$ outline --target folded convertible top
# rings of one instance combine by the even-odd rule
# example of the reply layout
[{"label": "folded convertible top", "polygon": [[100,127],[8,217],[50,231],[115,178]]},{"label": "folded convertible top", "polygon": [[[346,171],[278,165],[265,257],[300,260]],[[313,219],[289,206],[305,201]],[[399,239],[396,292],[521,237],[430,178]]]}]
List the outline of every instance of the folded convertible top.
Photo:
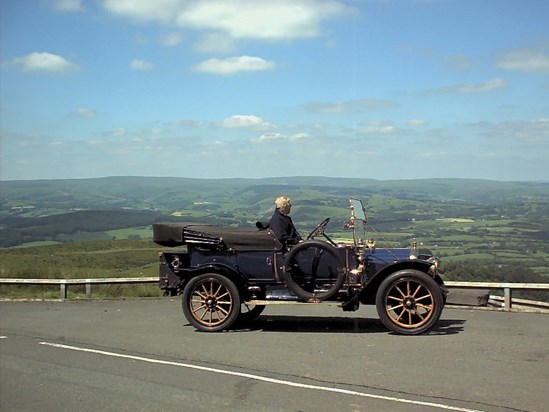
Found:
[{"label": "folded convertible top", "polygon": [[153,225],[153,241],[161,246],[170,247],[175,247],[190,244],[205,247],[214,247],[238,250],[275,250],[283,248],[281,244],[269,229],[221,227],[217,226],[191,223],[158,223]]}]

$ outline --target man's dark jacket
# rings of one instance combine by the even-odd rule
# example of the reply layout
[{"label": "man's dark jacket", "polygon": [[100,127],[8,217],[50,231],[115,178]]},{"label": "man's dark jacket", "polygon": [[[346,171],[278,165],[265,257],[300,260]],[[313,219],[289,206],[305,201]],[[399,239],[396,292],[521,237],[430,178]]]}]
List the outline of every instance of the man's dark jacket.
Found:
[{"label": "man's dark jacket", "polygon": [[269,222],[269,227],[273,232],[279,241],[285,245],[298,243],[302,239],[295,227],[290,216],[284,214],[277,208],[273,214]]}]

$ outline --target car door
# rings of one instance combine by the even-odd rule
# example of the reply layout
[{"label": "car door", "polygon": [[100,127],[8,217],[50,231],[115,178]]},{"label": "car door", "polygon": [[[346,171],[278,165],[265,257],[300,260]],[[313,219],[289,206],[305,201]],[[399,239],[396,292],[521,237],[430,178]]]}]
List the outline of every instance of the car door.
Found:
[{"label": "car door", "polygon": [[266,251],[238,251],[237,264],[238,270],[243,276],[252,281],[265,282],[272,282],[276,280],[275,275],[275,270],[278,259],[277,254],[274,250],[270,250]]}]

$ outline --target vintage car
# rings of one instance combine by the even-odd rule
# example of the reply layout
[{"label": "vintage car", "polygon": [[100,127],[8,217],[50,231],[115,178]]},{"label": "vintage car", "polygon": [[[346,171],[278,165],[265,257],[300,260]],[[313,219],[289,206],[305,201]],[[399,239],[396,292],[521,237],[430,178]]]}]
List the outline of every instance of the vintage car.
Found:
[{"label": "vintage car", "polygon": [[343,226],[352,232],[352,241],[336,243],[325,232],[329,217],[321,222],[304,241],[289,247],[281,244],[266,224],[258,222],[255,228],[231,228],[192,223],[160,223],[153,225],[154,242],[169,249],[160,253],[160,287],[166,295],[182,294],[182,306],[185,317],[197,330],[212,332],[228,329],[237,324],[254,319],[262,313],[266,305],[283,302],[293,302],[297,304],[316,305],[325,302],[339,305],[343,311],[356,311],[360,304],[375,305],[380,319],[389,330],[399,334],[412,335],[428,332],[439,320],[446,298],[447,290],[438,272],[440,260],[430,255],[420,255],[415,244],[410,248],[378,248],[373,239],[365,241],[367,218],[362,202],[357,199],[350,199],[351,217]]}]

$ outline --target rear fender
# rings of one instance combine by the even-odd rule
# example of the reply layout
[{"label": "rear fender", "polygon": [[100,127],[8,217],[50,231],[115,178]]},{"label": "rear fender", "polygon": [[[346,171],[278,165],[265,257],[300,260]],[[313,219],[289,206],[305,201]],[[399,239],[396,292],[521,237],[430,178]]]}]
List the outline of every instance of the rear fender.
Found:
[{"label": "rear fender", "polygon": [[216,273],[226,277],[235,283],[236,286],[240,289],[245,285],[245,278],[241,275],[231,267],[220,264],[209,264],[198,267],[186,269],[180,272],[180,276],[182,284],[181,287],[183,288],[186,283],[191,279],[199,275],[207,273]]},{"label": "rear fender", "polygon": [[245,280],[242,276],[231,267],[221,264],[208,264],[195,267],[180,268],[176,271],[172,270],[165,260],[161,258],[160,275],[160,288],[164,290],[166,294],[174,295],[182,293],[183,290],[188,281],[199,275],[207,273],[216,273],[224,276],[233,281],[239,289],[244,288]]}]

